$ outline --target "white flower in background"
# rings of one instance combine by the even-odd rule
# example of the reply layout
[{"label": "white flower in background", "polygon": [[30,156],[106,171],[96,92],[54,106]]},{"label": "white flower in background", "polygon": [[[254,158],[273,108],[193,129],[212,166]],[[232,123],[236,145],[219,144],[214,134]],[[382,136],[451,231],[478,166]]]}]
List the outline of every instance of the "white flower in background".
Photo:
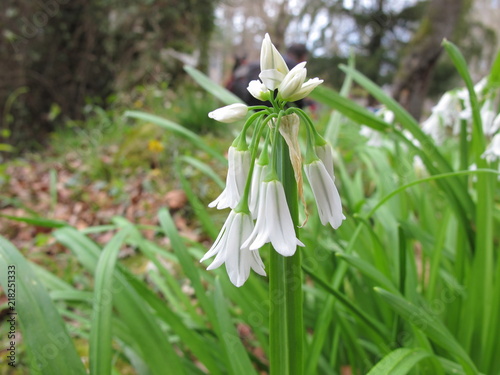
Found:
[{"label": "white flower in background", "polygon": [[442,145],[446,137],[445,129],[442,125],[442,123],[439,115],[433,112],[422,124],[422,131],[431,137],[437,145]]},{"label": "white flower in background", "polygon": [[289,71],[285,61],[277,49],[272,43],[268,33],[266,34],[261,47],[260,63],[261,71],[259,77],[268,89],[275,90],[280,84]]},{"label": "white flower in background", "polygon": [[394,113],[386,108],[387,107],[381,107],[376,113],[377,116],[383,119],[383,121],[389,124],[393,124],[395,117]]},{"label": "white flower in background", "polygon": [[262,195],[260,187],[266,175],[267,171],[267,165],[262,165],[256,162],[254,168],[251,185],[249,201],[249,209],[252,215],[252,218],[256,220],[258,211],[259,201]]},{"label": "white flower in background", "polygon": [[226,123],[231,123],[242,119],[246,116],[248,112],[248,107],[245,105],[240,103],[237,103],[222,107],[213,111],[208,114],[209,117],[218,121]]},{"label": "white flower in background", "polygon": [[491,142],[488,146],[485,151],[481,157],[485,159],[490,163],[500,159],[500,133],[497,133],[493,138]]},{"label": "white flower in background", "polygon": [[456,135],[455,131],[459,131],[460,118],[459,114],[461,109],[460,101],[457,95],[454,91],[450,91],[443,94],[443,95],[437,104],[433,107],[432,112],[439,116],[444,126],[452,128]]},{"label": "white flower in background", "polygon": [[242,245],[243,248],[248,247],[252,250],[256,250],[262,247],[266,243],[270,242],[275,250],[280,254],[284,256],[291,256],[295,253],[297,245],[304,246],[304,244],[296,237],[294,225],[287,204],[284,189],[282,183],[276,179],[268,182],[262,182],[260,192],[258,212],[255,227],[249,237]]},{"label": "white flower in background", "polygon": [[499,114],[494,110],[494,106],[492,100],[486,100],[482,107],[480,111],[482,122],[484,134],[490,136],[497,132],[500,125],[500,119],[498,119]]},{"label": "white flower in background", "polygon": [[304,165],[304,169],[314,194],[321,222],[325,226],[328,222],[335,229],[337,229],[345,218],[342,212],[342,206],[340,196],[332,178],[321,160],[316,160],[311,163]]},{"label": "white flower in background", "polygon": [[231,211],[218,236],[213,245],[200,261],[201,262],[215,255],[216,256],[212,263],[207,267],[207,271],[217,268],[225,263],[227,272],[230,279],[233,284],[238,287],[242,286],[249,276],[251,268],[260,275],[265,276],[264,265],[260,257],[258,250],[249,250],[248,246],[242,246],[244,240],[248,238],[254,227],[253,222],[248,214]]},{"label": "white flower in background", "polygon": [[385,140],[381,132],[376,131],[369,127],[365,125],[362,125],[359,134],[367,138],[368,138],[367,146],[378,147],[380,147],[384,145],[384,140]]},{"label": "white flower in background", "polygon": [[226,187],[216,200],[210,203],[208,207],[217,207],[218,209],[231,208],[235,208],[238,204],[243,193],[250,168],[251,156],[248,150],[241,151],[232,146],[228,150],[228,171],[226,179]]},{"label": "white flower in background", "polygon": [[253,97],[257,99],[262,101],[266,101],[270,99],[270,94],[268,89],[263,83],[258,80],[251,80],[248,85],[247,89]]}]

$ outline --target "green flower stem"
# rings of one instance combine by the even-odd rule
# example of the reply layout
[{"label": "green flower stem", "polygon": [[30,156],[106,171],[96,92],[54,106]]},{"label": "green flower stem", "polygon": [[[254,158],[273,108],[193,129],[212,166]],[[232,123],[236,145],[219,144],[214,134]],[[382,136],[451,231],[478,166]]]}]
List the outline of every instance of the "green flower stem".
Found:
[{"label": "green flower stem", "polygon": [[[304,341],[301,256],[300,247],[292,257],[284,257],[272,249],[270,259],[270,324],[270,375],[303,375],[303,345]],[[289,156],[288,146],[282,137],[278,134],[276,138],[277,145],[274,157],[278,158],[277,169],[278,176],[284,187],[288,205],[295,227],[298,227],[298,205],[297,186]]]}]

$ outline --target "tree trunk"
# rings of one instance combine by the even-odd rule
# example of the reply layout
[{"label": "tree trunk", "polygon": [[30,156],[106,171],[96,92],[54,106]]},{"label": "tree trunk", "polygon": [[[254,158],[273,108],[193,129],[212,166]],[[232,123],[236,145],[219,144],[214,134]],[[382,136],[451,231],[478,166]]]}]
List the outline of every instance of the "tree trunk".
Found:
[{"label": "tree trunk", "polygon": [[470,0],[430,0],[426,14],[422,21],[419,29],[411,40],[403,57],[393,85],[393,97],[417,119],[419,119],[428,89],[433,70],[442,51],[441,43],[444,38],[451,38],[455,33],[466,8],[469,4]]}]

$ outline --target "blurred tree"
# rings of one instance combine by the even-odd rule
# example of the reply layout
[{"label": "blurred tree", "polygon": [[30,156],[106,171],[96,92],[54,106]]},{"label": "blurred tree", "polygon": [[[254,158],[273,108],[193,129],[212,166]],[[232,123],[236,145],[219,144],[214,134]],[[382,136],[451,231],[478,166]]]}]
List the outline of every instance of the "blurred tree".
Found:
[{"label": "blurred tree", "polygon": [[421,23],[419,28],[406,48],[406,52],[402,60],[393,85],[393,95],[416,119],[420,117],[429,86],[432,72],[442,51],[441,45],[443,38],[454,39],[462,29],[464,17],[471,4],[471,0],[431,0],[424,18]]},{"label": "blurred tree", "polygon": [[[22,147],[41,142],[45,132],[52,130],[58,119],[83,119],[83,107],[89,101],[106,105],[111,94],[118,90],[129,90],[136,85],[166,81],[173,86],[183,74],[182,63],[172,57],[176,53],[197,54],[201,67],[207,69],[209,39],[214,26],[214,9],[217,0],[133,0],[118,1],[112,0],[47,0],[36,2],[29,0],[2,0],[4,10],[0,15],[0,101],[4,115],[1,119],[2,127],[12,130],[11,142]],[[15,100],[8,100],[19,87],[26,87],[27,93],[17,96]]]}]

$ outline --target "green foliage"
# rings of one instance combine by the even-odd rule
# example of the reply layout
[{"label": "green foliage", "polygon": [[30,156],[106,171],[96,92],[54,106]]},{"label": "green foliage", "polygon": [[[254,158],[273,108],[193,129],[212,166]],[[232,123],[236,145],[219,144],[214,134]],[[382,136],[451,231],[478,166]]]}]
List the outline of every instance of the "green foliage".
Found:
[{"label": "green foliage", "polygon": [[[359,374],[497,374],[500,366],[495,358],[500,306],[500,261],[494,251],[500,235],[492,230],[500,224],[497,164],[481,159],[486,140],[480,130],[479,103],[472,99],[473,131],[470,138],[464,134],[465,144],[454,142],[437,145],[410,115],[374,84],[352,67],[342,67],[348,80],[354,80],[395,114],[395,123],[388,123],[368,110],[346,99],[349,83],[341,93],[319,87],[312,97],[337,112],[319,120],[338,151],[335,162],[337,181],[348,218],[337,231],[321,225],[312,204],[308,206],[310,219],[300,230],[304,272],[305,374],[340,374],[343,368]],[[235,289],[223,268],[207,272],[198,261],[207,247],[181,235],[172,213],[165,209],[158,210],[158,224],[148,228],[157,234],[155,239],[147,239],[144,228],[117,216],[109,226],[79,230],[48,218],[14,218],[30,224],[55,229],[49,236],[74,254],[83,282],[77,287],[26,260],[7,240],[0,240],[0,263],[3,270],[10,263],[18,264],[19,288],[30,297],[19,305],[19,321],[29,323],[26,313],[37,312],[37,330],[29,331],[21,325],[30,355],[38,355],[35,349],[48,342],[47,330],[60,333],[66,339],[90,349],[90,374],[125,373],[124,369],[143,374],[163,374],[166,368],[177,374],[237,374],[269,371],[269,310],[280,296],[268,296],[268,280],[253,274],[244,286]],[[208,200],[200,192],[203,188],[185,172],[191,168],[215,185],[223,184],[213,169],[226,168],[219,139],[203,138],[172,120],[132,110],[125,116],[156,126],[168,135],[193,145],[202,160],[184,155],[173,158],[174,170],[207,239],[214,239],[218,229],[216,212],[205,207]],[[134,274],[119,255],[124,248],[134,249],[149,263],[145,272]],[[452,44],[444,44],[452,60],[474,96],[469,74],[459,51]],[[371,147],[358,132],[360,123],[371,128],[385,141],[382,147]],[[67,373],[84,371],[73,346],[67,345]],[[202,73],[193,70],[189,73],[224,100],[228,98],[220,87],[213,87]],[[105,246],[91,240],[95,232],[120,230]],[[462,170],[457,161],[479,162],[477,171]],[[490,79],[492,85],[498,82],[498,62]],[[262,257],[267,266],[271,255],[264,247]],[[311,202],[313,193],[305,188],[306,201]],[[46,363],[57,367],[57,358]],[[425,167],[416,165],[416,155]],[[30,292],[33,282],[39,289]],[[22,357],[24,367],[31,365]]]}]

